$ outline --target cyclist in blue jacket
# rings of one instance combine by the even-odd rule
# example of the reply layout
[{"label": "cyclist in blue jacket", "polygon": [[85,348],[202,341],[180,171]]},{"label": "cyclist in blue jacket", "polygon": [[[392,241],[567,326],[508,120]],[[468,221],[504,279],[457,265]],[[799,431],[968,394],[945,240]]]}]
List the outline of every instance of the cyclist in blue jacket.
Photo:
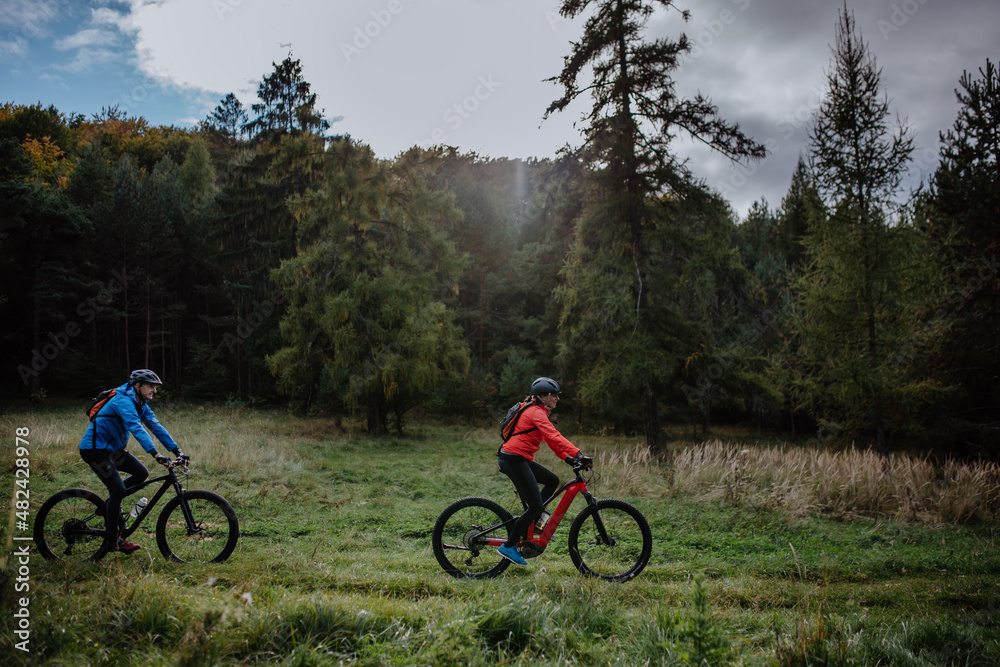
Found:
[{"label": "cyclist in blue jacket", "polygon": [[[115,395],[104,405],[92,420],[79,445],[81,458],[93,469],[110,493],[106,502],[106,525],[114,534],[118,550],[129,554],[140,547],[118,537],[122,500],[129,490],[143,483],[149,475],[147,468],[134,456],[125,450],[130,433],[159,464],[166,466],[171,460],[157,451],[155,444],[143,428],[147,427],[173,456],[185,457],[167,430],[161,425],[148,405],[162,381],[153,371],[146,369],[132,371],[128,381],[116,389]],[[118,472],[127,472],[131,476],[123,482]]]}]

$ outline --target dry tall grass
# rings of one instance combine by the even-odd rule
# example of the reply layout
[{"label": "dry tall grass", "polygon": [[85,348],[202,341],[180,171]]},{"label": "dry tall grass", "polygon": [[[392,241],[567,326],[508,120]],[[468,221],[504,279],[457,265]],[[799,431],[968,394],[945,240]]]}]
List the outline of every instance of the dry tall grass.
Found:
[{"label": "dry tall grass", "polygon": [[952,461],[938,467],[927,459],[905,455],[894,455],[887,460],[871,450],[828,451],[802,448],[748,447],[715,441],[678,451],[672,459],[671,491],[713,497],[736,504],[742,503],[778,507],[800,516],[816,512],[847,518],[854,516],[890,515],[906,521],[963,523],[981,520],[1000,521],[1000,465],[986,462],[963,463]]},{"label": "dry tall grass", "polygon": [[[779,508],[797,516],[817,513],[846,518],[854,516],[894,516],[904,521],[962,523],[977,521],[1000,522],[1000,467],[995,463],[962,463],[953,460],[939,466],[924,458],[897,454],[886,461],[870,450],[834,451],[793,447],[758,447],[715,441],[674,451],[666,467],[652,457],[640,438],[580,437],[573,440],[598,461],[595,493],[600,497],[655,499],[680,494],[710,498],[730,503]],[[183,406],[158,410],[161,419],[209,480],[215,472],[240,473],[240,483],[285,479],[302,471],[305,456],[316,450],[317,444],[335,437],[317,426],[317,421],[261,412]],[[56,412],[8,412],[0,415],[0,429],[11,435],[17,428],[30,427],[31,478],[77,465],[81,482],[92,481],[76,450],[87,421],[78,412]],[[482,444],[483,453],[495,448],[495,432],[471,428],[458,437]],[[11,471],[14,451],[12,438],[6,447],[0,447],[0,467]]]}]

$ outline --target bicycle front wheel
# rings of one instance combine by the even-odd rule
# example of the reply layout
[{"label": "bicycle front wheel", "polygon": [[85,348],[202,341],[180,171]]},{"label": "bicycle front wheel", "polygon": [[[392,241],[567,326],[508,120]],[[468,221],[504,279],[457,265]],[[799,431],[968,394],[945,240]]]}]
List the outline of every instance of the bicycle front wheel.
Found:
[{"label": "bicycle front wheel", "polygon": [[239,528],[235,511],[225,499],[213,492],[201,490],[184,491],[183,497],[172,498],[159,515],[156,528],[157,547],[167,559],[177,562],[202,563],[225,561],[233,552],[239,537]]},{"label": "bicycle front wheel", "polygon": [[83,489],[66,489],[55,494],[43,503],[35,517],[33,532],[34,543],[40,554],[47,559],[59,559],[79,561],[96,561],[103,557],[110,548],[105,519],[105,501],[93,492]]},{"label": "bicycle front wheel", "polygon": [[648,563],[652,548],[651,532],[647,521],[640,511],[629,503],[614,499],[606,499],[586,507],[573,521],[568,536],[568,544],[572,561],[583,575],[614,582],[628,581],[640,573]]},{"label": "bicycle front wheel", "polygon": [[434,527],[432,539],[433,551],[438,562],[446,572],[457,578],[484,578],[495,577],[507,569],[509,562],[497,553],[498,545],[507,539],[511,525],[512,515],[498,503],[484,498],[471,497],[458,500],[447,507],[438,518]]}]

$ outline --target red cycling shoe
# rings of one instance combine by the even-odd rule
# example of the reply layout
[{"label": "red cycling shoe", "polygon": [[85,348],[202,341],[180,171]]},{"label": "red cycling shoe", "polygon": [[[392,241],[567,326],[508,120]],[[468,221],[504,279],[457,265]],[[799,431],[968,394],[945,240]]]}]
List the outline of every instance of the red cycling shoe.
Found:
[{"label": "red cycling shoe", "polygon": [[119,538],[116,550],[121,552],[130,554],[135,551],[141,548],[140,545],[134,544],[127,541],[122,538]]}]

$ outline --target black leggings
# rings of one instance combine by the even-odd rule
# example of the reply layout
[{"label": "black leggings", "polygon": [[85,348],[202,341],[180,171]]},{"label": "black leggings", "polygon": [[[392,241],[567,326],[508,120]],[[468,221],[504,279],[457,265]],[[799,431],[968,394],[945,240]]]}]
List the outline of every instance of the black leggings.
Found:
[{"label": "black leggings", "polygon": [[[501,453],[497,455],[499,469],[510,478],[518,495],[525,506],[525,510],[514,524],[512,531],[505,545],[512,546],[524,539],[530,526],[542,512],[544,501],[549,499],[559,486],[559,476],[537,462],[530,461],[519,455]],[[539,484],[543,485],[540,490]]]},{"label": "black leggings", "polygon": [[[106,525],[108,530],[114,531],[113,539],[116,544],[118,535],[122,500],[128,492],[144,482],[149,474],[147,468],[135,457],[125,450],[109,451],[105,449],[80,449],[80,456],[94,471],[105,485],[109,493],[105,508]],[[119,474],[119,470],[131,476],[123,482]]]}]

